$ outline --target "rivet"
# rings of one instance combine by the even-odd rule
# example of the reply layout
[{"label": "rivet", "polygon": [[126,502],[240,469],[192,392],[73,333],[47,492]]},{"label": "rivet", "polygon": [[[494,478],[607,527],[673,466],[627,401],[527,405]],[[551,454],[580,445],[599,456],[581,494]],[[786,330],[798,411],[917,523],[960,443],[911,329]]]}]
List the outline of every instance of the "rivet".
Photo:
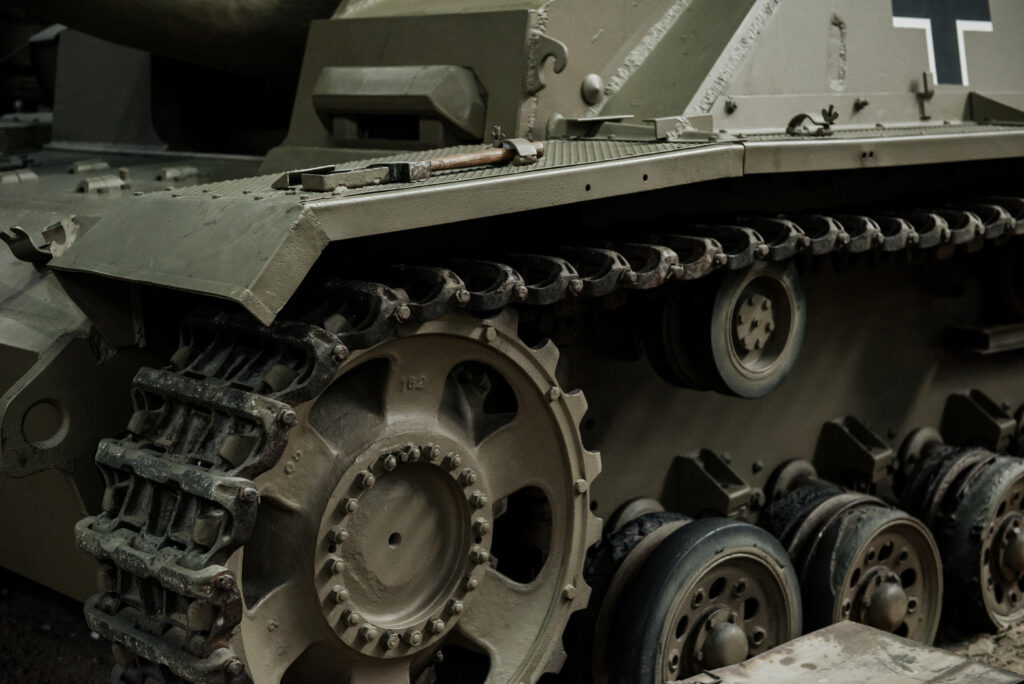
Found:
[{"label": "rivet", "polygon": [[332,349],[332,355],[336,362],[343,362],[349,357],[350,353],[349,349],[343,344],[337,344]]},{"label": "rivet", "polygon": [[379,630],[371,624],[366,624],[359,631],[359,635],[364,641],[369,642],[375,640],[379,634]]},{"label": "rivet", "polygon": [[343,528],[339,526],[333,526],[328,533],[328,538],[332,543],[339,544],[343,543],[348,540],[349,533]]},{"label": "rivet", "polygon": [[487,497],[483,493],[479,491],[474,491],[469,500],[471,505],[475,508],[479,509],[485,507],[488,503]]},{"label": "rivet", "polygon": [[415,646],[419,645],[422,641],[423,636],[421,631],[417,630],[410,630],[406,632],[404,637],[406,642],[411,645]]},{"label": "rivet", "polygon": [[463,587],[467,592],[472,591],[478,588],[479,584],[479,580],[474,577],[467,577],[464,581]]},{"label": "rivet", "polygon": [[296,413],[290,409],[282,409],[277,416],[277,420],[283,425],[290,427],[295,425],[297,421]]},{"label": "rivet", "polygon": [[333,574],[339,574],[343,571],[344,567],[344,563],[342,559],[338,558],[331,558],[328,563],[328,567]]},{"label": "rivet", "polygon": [[582,494],[586,492],[588,488],[588,484],[586,480],[582,479],[577,479],[574,484],[574,491],[578,494]]},{"label": "rivet", "polygon": [[365,470],[360,472],[357,477],[357,481],[360,487],[364,489],[369,489],[375,484],[376,480],[375,476],[370,472]]},{"label": "rivet", "polygon": [[267,628],[268,632],[272,633],[276,631],[279,627],[279,623],[275,620],[271,619],[267,624]]},{"label": "rivet", "polygon": [[561,396],[561,392],[560,388],[556,386],[552,386],[547,390],[546,397],[551,401],[555,401]]},{"label": "rivet", "polygon": [[448,609],[451,614],[456,615],[461,614],[464,609],[464,605],[462,601],[457,600],[453,599],[449,603]]},{"label": "rivet", "polygon": [[583,78],[581,85],[581,97],[588,105],[596,105],[603,99],[604,93],[604,85],[602,77],[595,73],[591,73]]},{"label": "rivet", "polygon": [[238,496],[243,501],[250,503],[258,502],[259,494],[255,488],[249,487],[243,487],[239,492]]},{"label": "rivet", "polygon": [[562,593],[562,597],[566,600],[574,600],[577,594],[577,588],[573,585],[566,585],[563,589]]},{"label": "rivet", "polygon": [[471,561],[477,564],[483,564],[488,562],[490,558],[489,552],[478,545],[471,550],[470,557]]},{"label": "rivet", "polygon": [[477,536],[484,536],[488,534],[490,530],[490,524],[485,518],[477,518],[473,524],[473,530]]},{"label": "rivet", "polygon": [[333,601],[337,604],[345,603],[349,598],[349,591],[340,585],[336,585],[330,590],[330,595]]},{"label": "rivet", "polygon": [[443,619],[438,618],[434,618],[429,621],[428,626],[429,631],[434,634],[439,634],[444,630],[446,625]]},{"label": "rivet", "polygon": [[464,486],[469,486],[475,484],[477,478],[474,472],[470,469],[464,469],[460,474],[459,479],[460,483]]},{"label": "rivet", "polygon": [[358,612],[352,611],[344,611],[342,615],[344,621],[350,626],[357,626],[363,622],[363,617]]},{"label": "rivet", "polygon": [[346,498],[343,502],[343,509],[348,513],[353,513],[357,510],[359,505],[358,500],[351,498]]},{"label": "rivet", "polygon": [[385,632],[381,640],[382,645],[385,650],[390,650],[398,647],[400,643],[400,637],[398,633],[389,630]]}]

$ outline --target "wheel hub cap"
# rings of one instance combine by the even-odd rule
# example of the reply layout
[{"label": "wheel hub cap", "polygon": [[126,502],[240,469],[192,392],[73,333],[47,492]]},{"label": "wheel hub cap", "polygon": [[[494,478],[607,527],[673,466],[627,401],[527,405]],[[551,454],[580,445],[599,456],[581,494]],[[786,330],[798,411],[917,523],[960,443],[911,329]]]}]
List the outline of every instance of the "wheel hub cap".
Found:
[{"label": "wheel hub cap", "polygon": [[404,656],[429,646],[453,627],[482,579],[490,558],[488,535],[492,522],[489,498],[480,481],[472,458],[452,444],[439,445],[424,436],[412,435],[413,439],[399,448],[372,447],[366,469],[347,473],[337,485],[323,515],[314,571],[324,617],[342,641],[357,650],[383,657]]}]

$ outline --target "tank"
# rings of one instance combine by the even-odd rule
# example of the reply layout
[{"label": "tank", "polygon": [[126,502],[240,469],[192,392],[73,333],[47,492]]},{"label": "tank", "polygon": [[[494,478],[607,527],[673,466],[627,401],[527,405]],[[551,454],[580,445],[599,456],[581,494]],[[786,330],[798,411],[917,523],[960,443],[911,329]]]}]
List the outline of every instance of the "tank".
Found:
[{"label": "tank", "polygon": [[[933,642],[938,631],[1001,631],[1024,619],[1024,440],[1021,436],[1024,291],[1018,271],[1023,234],[1024,6],[1009,0],[933,3],[910,0],[392,0],[91,3],[5,1],[23,79],[34,69],[35,89],[2,93],[14,111],[0,122],[0,386],[0,565],[82,600],[88,625],[113,645],[114,681],[218,684],[309,682],[668,682],[731,666],[843,620],[882,630],[886,643]],[[43,30],[24,10],[64,23]]]}]

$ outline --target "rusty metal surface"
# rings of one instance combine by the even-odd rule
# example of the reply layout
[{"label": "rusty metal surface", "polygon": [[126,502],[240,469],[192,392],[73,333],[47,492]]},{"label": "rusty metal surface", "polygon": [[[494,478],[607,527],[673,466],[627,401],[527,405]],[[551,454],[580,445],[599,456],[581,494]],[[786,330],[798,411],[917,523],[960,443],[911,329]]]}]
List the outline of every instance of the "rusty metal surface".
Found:
[{"label": "rusty metal surface", "polygon": [[905,639],[854,622],[841,622],[794,640],[743,663],[681,680],[687,684],[727,684],[752,681],[794,684],[820,684],[823,680],[833,684],[860,684],[866,681],[876,681],[894,684],[928,683],[935,684],[972,684],[978,682],[989,684],[1016,684],[1022,681],[1022,677],[1009,671],[975,662],[961,656]]}]

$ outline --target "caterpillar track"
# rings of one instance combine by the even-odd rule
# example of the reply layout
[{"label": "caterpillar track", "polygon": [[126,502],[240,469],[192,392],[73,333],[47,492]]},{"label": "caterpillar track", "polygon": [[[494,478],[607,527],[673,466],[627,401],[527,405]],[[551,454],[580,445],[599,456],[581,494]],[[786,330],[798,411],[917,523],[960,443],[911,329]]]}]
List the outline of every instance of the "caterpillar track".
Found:
[{"label": "caterpillar track", "polygon": [[[261,523],[266,506],[293,507],[279,485],[265,486],[267,474],[293,472],[299,460],[288,436],[310,418],[310,408],[353,363],[453,320],[467,338],[487,345],[516,334],[514,326],[490,323],[502,311],[519,310],[520,336],[560,335],[551,322],[580,315],[575,303],[599,302],[598,311],[660,307],[655,331],[643,333],[648,356],[661,375],[675,384],[750,397],[763,396],[784,380],[788,369],[765,385],[708,373],[672,356],[679,332],[671,284],[707,280],[714,287],[692,291],[711,299],[724,278],[799,264],[803,270],[827,257],[838,267],[854,259],[942,260],[984,249],[1008,249],[1024,231],[1024,199],[995,197],[934,208],[891,208],[831,215],[708,217],[642,241],[616,241],[529,251],[496,252],[483,258],[423,259],[413,263],[354,268],[383,275],[376,280],[321,279],[306,290],[291,322],[262,327],[228,315],[190,316],[184,323],[181,345],[167,368],[139,370],[131,389],[135,407],[126,438],[103,441],[95,457],[106,482],[102,514],[80,521],[76,531],[79,547],[100,561],[99,592],[85,604],[89,625],[115,645],[115,682],[267,682],[268,673],[250,667],[262,657],[246,640],[242,623],[248,609],[238,558]],[[446,673],[441,664],[417,654],[439,651],[480,579],[470,573],[461,588],[446,589],[443,611],[415,626],[376,626],[350,609],[324,609],[352,657],[344,672],[354,681],[381,676],[376,668],[400,651],[408,660],[394,681],[426,681]],[[733,661],[737,639],[755,644],[742,655],[753,655],[799,634],[799,612],[790,596],[788,609],[796,621],[752,636],[713,616],[707,630],[718,640],[697,648],[698,660],[679,651],[667,656],[634,634],[635,644],[672,677]],[[825,527],[859,505],[884,516],[889,504],[866,494],[844,494],[834,482],[894,500],[890,487],[895,463],[878,479],[828,474],[834,483],[815,482],[816,473],[788,471],[769,493],[769,521],[803,487],[813,494],[810,506],[839,497],[847,502],[823,519]],[[586,606],[583,551],[598,539],[586,503],[572,513],[565,570],[572,582],[554,588],[573,611]],[[341,477],[381,481],[400,463],[442,463],[441,452],[427,437],[381,453],[377,464]],[[602,578],[587,570],[596,590],[581,639],[590,644],[589,630],[606,622],[617,592],[606,569]],[[451,452],[442,469],[467,486],[467,503],[478,510],[491,510],[472,473]],[[540,647],[555,656],[525,655],[515,676],[529,682],[561,665],[555,640]],[[776,320],[769,315],[759,330],[747,321],[735,341],[750,353],[767,348]],[[927,642],[934,638],[942,586],[910,601],[927,603],[925,624],[910,635]],[[817,563],[781,528],[800,520],[789,512],[765,524],[781,538],[794,562]],[[585,502],[596,470],[596,455],[571,464],[575,495]],[[908,630],[902,616],[870,613],[867,602],[853,616],[891,631]],[[904,505],[935,528],[923,507],[941,504],[942,496],[919,494],[911,485]],[[915,553],[922,574],[938,561],[928,530],[903,513],[927,538]],[[711,508],[711,512],[756,521],[766,501],[757,493],[740,510]],[[606,663],[580,664],[569,637],[570,673],[607,679]],[[563,392],[556,381],[546,391],[548,400],[578,402],[570,411],[577,425],[582,417],[583,401]],[[329,581],[318,589],[326,603],[352,601],[349,589]],[[490,549],[479,544],[469,549],[473,564],[497,567]],[[812,618],[816,625],[851,616],[850,598],[835,599],[842,613]],[[612,567],[618,569],[636,548],[646,533],[633,537]],[[565,609],[550,627],[549,639],[558,639],[571,611]],[[917,475],[905,458],[899,476],[917,482],[935,475]],[[335,523],[326,534],[335,544],[349,537]],[[357,498],[340,496],[332,505],[356,509]],[[688,294],[681,315],[704,308]],[[766,311],[771,295],[745,301]],[[470,524],[491,526],[503,510]],[[769,577],[762,600],[774,609]],[[616,526],[647,512],[641,505]],[[323,562],[343,564],[339,557],[328,553]],[[414,374],[401,377],[404,384],[418,382]]]}]

